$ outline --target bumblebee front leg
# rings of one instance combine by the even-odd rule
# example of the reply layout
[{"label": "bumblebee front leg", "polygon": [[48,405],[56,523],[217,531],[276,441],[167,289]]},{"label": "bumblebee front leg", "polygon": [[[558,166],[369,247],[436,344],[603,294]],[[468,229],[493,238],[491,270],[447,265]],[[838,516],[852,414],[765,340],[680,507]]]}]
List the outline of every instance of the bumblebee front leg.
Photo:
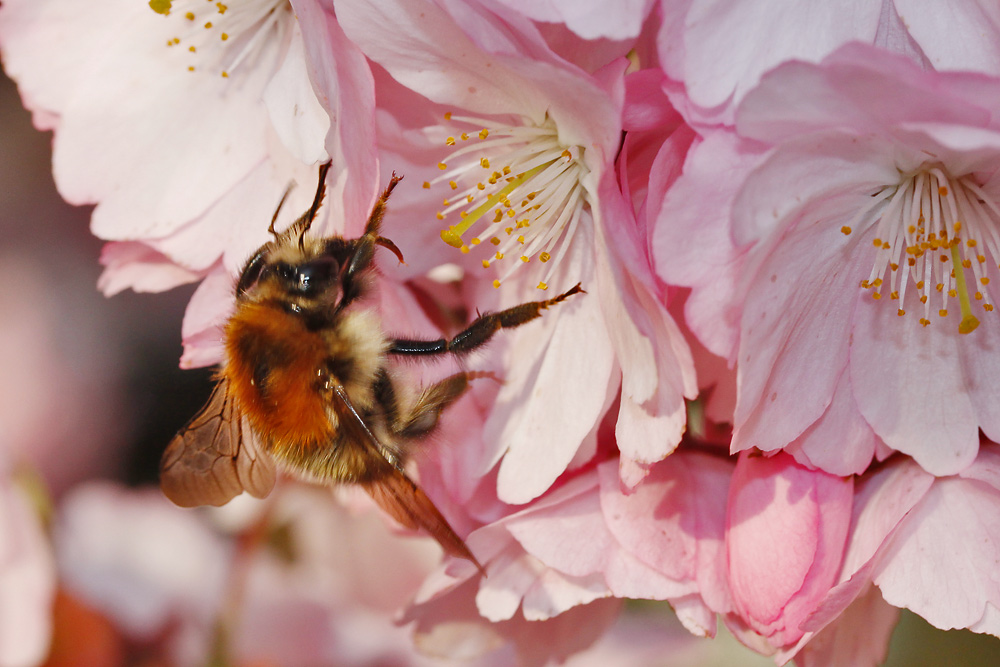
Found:
[{"label": "bumblebee front leg", "polygon": [[500,329],[515,328],[540,316],[542,310],[563,301],[573,294],[584,293],[579,283],[568,291],[552,299],[521,304],[496,313],[486,313],[480,316],[465,329],[450,340],[442,339],[431,341],[395,339],[388,352],[399,355],[431,355],[451,353],[458,354],[467,353],[483,345]]}]

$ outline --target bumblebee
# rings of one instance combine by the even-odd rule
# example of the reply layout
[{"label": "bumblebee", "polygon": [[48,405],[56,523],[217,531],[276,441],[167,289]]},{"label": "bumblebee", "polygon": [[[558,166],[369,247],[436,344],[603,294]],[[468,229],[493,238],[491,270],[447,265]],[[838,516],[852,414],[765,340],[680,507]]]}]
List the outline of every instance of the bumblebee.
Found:
[{"label": "bumblebee", "polygon": [[403,260],[395,243],[379,235],[389,196],[402,178],[394,175],[374,206],[361,237],[349,240],[336,236],[320,239],[308,233],[325,196],[328,162],[319,169],[319,182],[311,207],[282,233],[274,230],[280,204],[268,229],[274,238],[260,247],[244,265],[235,286],[235,310],[224,328],[224,359],[216,373],[217,385],[203,409],[174,437],[163,454],[160,467],[161,488],[167,497],[179,506],[222,505],[245,490],[259,499],[268,495],[276,482],[276,466],[321,483],[346,483],[361,485],[383,509],[405,527],[428,531],[448,553],[480,564],[431,501],[403,469],[408,456],[436,426],[442,411],[462,395],[470,381],[485,374],[471,371],[455,373],[415,393],[415,398],[406,401],[389,369],[393,358],[462,355],[483,346],[499,330],[521,326],[540,316],[542,311],[584,290],[578,284],[559,296],[481,315],[451,339],[425,340],[398,339],[387,336],[377,313],[366,300],[374,285],[373,257],[379,245]]}]

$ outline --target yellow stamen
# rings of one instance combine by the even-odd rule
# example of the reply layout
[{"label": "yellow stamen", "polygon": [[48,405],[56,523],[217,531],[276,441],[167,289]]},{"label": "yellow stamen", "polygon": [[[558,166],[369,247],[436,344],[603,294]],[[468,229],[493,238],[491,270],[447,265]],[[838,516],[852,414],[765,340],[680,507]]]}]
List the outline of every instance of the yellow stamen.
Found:
[{"label": "yellow stamen", "polygon": [[[965,279],[964,271],[957,269],[955,278],[957,283],[960,308],[962,319],[959,325],[959,332],[962,334],[970,333],[978,327],[979,323],[978,319],[972,315],[970,302]],[[953,266],[959,266],[959,261],[958,247],[953,245],[951,249]]]},{"label": "yellow stamen", "polygon": [[[466,231],[481,217],[526,180],[532,177],[550,165],[551,161],[533,168],[512,178],[505,187],[489,196],[484,203],[469,213],[460,224],[441,232],[441,237],[444,242],[453,247],[459,247],[462,243],[461,235]],[[443,163],[439,163],[439,167],[443,168]]]}]

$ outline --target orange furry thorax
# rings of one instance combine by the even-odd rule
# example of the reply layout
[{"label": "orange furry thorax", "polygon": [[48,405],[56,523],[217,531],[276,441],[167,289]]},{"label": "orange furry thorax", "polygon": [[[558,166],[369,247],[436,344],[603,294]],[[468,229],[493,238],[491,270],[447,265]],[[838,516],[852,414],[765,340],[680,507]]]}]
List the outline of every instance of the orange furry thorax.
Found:
[{"label": "orange furry thorax", "polygon": [[327,358],[327,349],[322,335],[308,329],[301,319],[276,302],[259,302],[240,305],[225,328],[225,344],[227,361],[220,373],[230,381],[230,387],[237,404],[247,416],[253,428],[268,446],[279,448],[293,446],[310,448],[329,441],[335,430],[329,416],[322,386],[322,376]]}]

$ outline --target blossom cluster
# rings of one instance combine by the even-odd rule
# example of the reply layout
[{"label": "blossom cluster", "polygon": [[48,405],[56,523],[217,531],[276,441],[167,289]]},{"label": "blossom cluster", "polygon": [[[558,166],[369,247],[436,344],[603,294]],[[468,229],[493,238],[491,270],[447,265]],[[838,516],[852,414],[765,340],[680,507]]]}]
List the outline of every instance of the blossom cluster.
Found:
[{"label": "blossom cluster", "polygon": [[[391,198],[382,233],[402,250],[406,264],[379,255],[379,309],[387,330],[435,338],[457,332],[463,315],[546,298],[580,283],[586,291],[465,360],[501,380],[478,383],[445,414],[436,437],[417,458],[415,476],[484,567],[440,555],[429,541],[386,534],[362,499],[282,479],[273,499],[195,517],[152,496],[95,486],[55,523],[56,567],[77,592],[139,637],[156,636],[180,665],[225,649],[233,660],[304,664],[385,659],[410,639],[358,646],[369,619],[397,611],[422,654],[542,664],[584,651],[614,623],[626,600],[666,601],[693,636],[714,637],[720,620],[746,646],[783,664],[878,664],[902,607],[935,625],[1000,635],[1000,290],[1000,16],[976,2],[769,3],[675,0],[590,3],[459,0],[128,0],[6,0],[0,10],[0,54],[38,128],[54,131],[53,175],[70,203],[93,204],[92,233],[104,240],[102,291],[160,291],[198,282],[181,328],[184,367],[208,366],[221,360],[220,328],[232,311],[234,278],[252,251],[268,240],[270,214],[293,182],[274,227],[286,225],[309,206],[318,163],[331,161],[327,198],[313,231],[355,238],[392,173],[405,176]],[[167,564],[147,550],[113,554],[104,547],[153,522],[148,544],[182,544],[183,556]],[[2,524],[5,540],[39,542],[37,528]],[[116,506],[124,513],[111,535],[98,539],[99,516]],[[15,497],[1,500],[6,523],[27,521]],[[289,541],[284,559],[260,554]],[[19,630],[0,615],[0,639]],[[34,611],[52,584],[34,587]]]}]

